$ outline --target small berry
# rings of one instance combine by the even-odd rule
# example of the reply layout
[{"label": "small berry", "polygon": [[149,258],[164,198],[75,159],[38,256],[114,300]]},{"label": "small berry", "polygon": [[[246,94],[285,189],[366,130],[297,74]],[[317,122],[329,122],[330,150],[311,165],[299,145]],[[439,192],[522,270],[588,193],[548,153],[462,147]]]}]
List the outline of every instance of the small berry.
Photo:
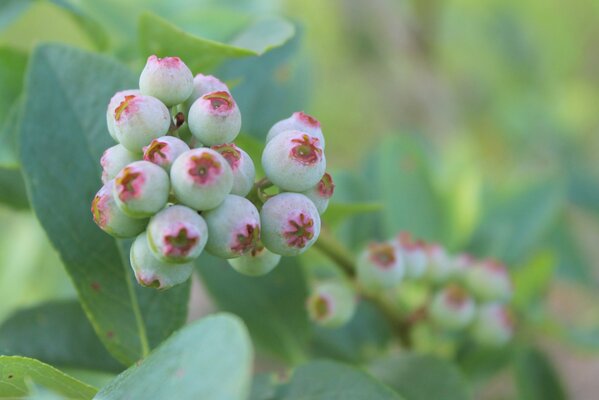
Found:
[{"label": "small berry", "polygon": [[205,94],[196,100],[192,105],[189,111],[188,118],[188,126],[193,135],[197,138],[204,144],[210,146],[231,142],[236,138],[240,131],[241,125],[241,115],[237,105],[229,93],[225,91],[218,91]]},{"label": "small berry", "polygon": [[165,136],[152,140],[148,146],[144,147],[143,159],[153,163],[162,167],[166,172],[170,171],[171,166],[175,159],[185,152],[190,150],[189,146],[182,140],[173,136]]},{"label": "small berry", "polygon": [[433,298],[429,309],[431,320],[437,325],[442,328],[450,330],[458,330],[464,328],[473,320],[476,310],[476,306],[474,301],[466,291],[461,287],[453,284],[437,292]]},{"label": "small berry", "polygon": [[110,135],[114,140],[118,142],[115,125],[115,111],[118,106],[125,100],[125,97],[131,95],[136,96],[141,95],[140,91],[136,89],[126,90],[117,92],[110,100],[107,108],[106,115],[107,127]]},{"label": "small berry", "polygon": [[453,274],[456,278],[462,282],[465,282],[469,270],[476,264],[476,260],[469,254],[463,253],[457,255],[453,257],[452,263],[452,270]]},{"label": "small berry", "polygon": [[181,203],[197,210],[208,210],[217,207],[231,191],[233,184],[233,174],[229,165],[225,158],[215,151],[207,148],[200,148],[187,151],[178,157],[173,164],[170,172],[173,191]]},{"label": "small berry", "polygon": [[160,137],[166,134],[170,126],[171,121],[169,112],[165,105],[157,99],[151,96],[135,95],[127,95],[124,99],[115,109],[113,114],[115,130],[117,139],[121,144],[129,150],[136,153],[141,153],[144,146],[148,145],[153,139]]},{"label": "small berry", "polygon": [[235,195],[227,195],[222,203],[217,207],[203,213],[205,219],[209,230],[209,236],[206,248],[208,252],[216,256],[227,259],[241,256],[254,250],[258,244],[260,237],[260,215],[253,203],[243,197]]},{"label": "small berry", "polygon": [[480,306],[472,327],[472,335],[476,341],[483,345],[495,347],[504,345],[512,338],[514,331],[514,320],[512,314],[507,310],[505,306],[497,303],[491,303]]},{"label": "small berry", "polygon": [[361,254],[357,262],[357,276],[360,283],[365,289],[370,291],[382,288],[388,288],[399,284],[405,275],[405,264],[403,259],[396,247],[389,243],[372,243]]},{"label": "small berry", "polygon": [[266,175],[269,180],[284,190],[302,192],[308,190],[316,185],[324,175],[326,167],[326,161],[319,139],[306,133],[298,131],[288,131],[280,134],[267,143],[262,155],[262,164]]},{"label": "small berry", "polygon": [[149,217],[163,208],[167,203],[169,192],[169,179],[167,173],[160,167],[147,161],[136,161],[123,168],[116,176],[113,192],[116,202],[120,209],[128,215],[135,218]]},{"label": "small berry", "polygon": [[217,92],[222,91],[230,93],[230,91],[227,86],[217,78],[211,75],[197,74],[193,79],[193,90],[191,95],[186,101],[186,109],[188,113],[191,106],[197,99],[206,94],[212,92]]},{"label": "small berry", "polygon": [[233,143],[230,143],[213,146],[211,148],[221,154],[228,162],[233,174],[233,187],[230,193],[244,197],[248,194],[253,186],[256,174],[254,164],[250,156],[243,150]]},{"label": "small berry", "polygon": [[139,85],[142,94],[155,97],[169,107],[182,103],[192,94],[193,88],[193,75],[187,66],[177,57],[171,57],[159,58],[154,54],[147,59],[147,62],[140,76]]},{"label": "small berry", "polygon": [[475,264],[468,269],[465,276],[465,281],[467,286],[477,298],[487,301],[500,300],[506,300],[510,298],[512,291],[511,281],[507,270],[504,265],[493,260],[486,260]]},{"label": "small berry", "polygon": [[305,195],[314,203],[317,208],[318,212],[322,215],[326,210],[328,206],[330,199],[334,192],[335,185],[331,175],[327,173],[325,173],[318,183],[314,187],[301,193]]},{"label": "small berry", "polygon": [[443,247],[437,244],[428,244],[425,246],[425,250],[427,257],[427,267],[428,277],[435,283],[441,283],[446,281],[452,276],[452,266],[451,261],[447,253]]},{"label": "small berry", "polygon": [[303,253],[315,243],[320,233],[321,223],[320,217],[314,204],[304,195],[297,193],[282,193],[272,197],[265,202],[261,211],[262,240],[265,246],[272,252],[285,256],[293,256]]},{"label": "small berry", "polygon": [[325,141],[319,121],[313,117],[303,112],[294,112],[289,118],[276,122],[269,131],[266,138],[266,142],[268,142],[276,136],[285,131],[293,130],[305,132],[319,139],[323,150],[325,147]]},{"label": "small berry", "polygon": [[281,256],[270,251],[259,242],[254,249],[246,254],[236,258],[228,259],[228,263],[238,272],[250,276],[261,276],[266,274],[273,270],[280,262]]},{"label": "small berry", "polygon": [[170,264],[159,260],[154,256],[149,247],[146,234],[143,233],[137,236],[130,249],[130,263],[135,275],[137,282],[142,286],[155,288],[161,290],[167,289],[184,282],[190,278],[194,267],[193,263],[181,264]]},{"label": "small berry", "polygon": [[406,267],[406,277],[412,279],[420,279],[426,274],[427,270],[428,260],[425,248],[425,244],[421,241],[414,240],[408,232],[401,232],[396,239],[396,243],[405,261]]},{"label": "small berry", "polygon": [[104,184],[94,197],[91,209],[94,221],[102,230],[115,237],[120,238],[124,238],[133,237],[142,232],[145,228],[147,224],[147,219],[138,219],[132,218],[123,213],[117,205],[113,195],[114,180],[110,180]]},{"label": "small berry", "polygon": [[131,152],[119,143],[105,150],[100,160],[100,163],[102,167],[102,182],[105,183],[115,178],[115,177],[122,168],[135,161],[139,160],[139,156],[136,154]]},{"label": "small berry", "polygon": [[195,211],[185,206],[179,205],[173,205],[162,210],[151,218],[147,229],[148,243],[155,257],[164,262],[175,263],[186,263],[192,261],[200,255],[206,245],[208,238],[208,228],[204,219]]},{"label": "small berry", "polygon": [[317,285],[313,290],[307,300],[306,305],[310,319],[320,325],[330,328],[337,328],[349,322],[355,313],[356,301],[356,297],[352,290],[345,284],[333,282],[324,282]]}]

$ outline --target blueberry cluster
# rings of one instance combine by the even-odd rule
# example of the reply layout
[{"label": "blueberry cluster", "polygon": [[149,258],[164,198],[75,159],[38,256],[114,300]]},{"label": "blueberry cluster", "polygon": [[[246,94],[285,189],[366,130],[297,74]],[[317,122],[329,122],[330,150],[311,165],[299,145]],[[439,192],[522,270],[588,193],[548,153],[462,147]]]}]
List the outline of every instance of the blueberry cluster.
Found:
[{"label": "blueberry cluster", "polygon": [[[319,121],[300,111],[270,128],[262,157],[265,178],[255,183],[256,169],[250,156],[234,142],[241,129],[241,113],[226,84],[214,77],[200,74],[194,77],[188,67],[177,57],[159,58],[151,55],[140,76],[139,88],[117,92],[109,102],[106,114],[108,131],[117,144],[107,149],[101,158],[103,186],[92,201],[92,212],[95,223],[107,233],[118,238],[135,237],[130,253],[130,261],[138,282],[144,286],[166,289],[187,280],[192,272],[192,262],[205,250],[215,256],[226,259],[235,270],[248,275],[262,275],[276,267],[281,257],[298,255],[314,244],[320,233],[320,215],[326,208],[335,188],[331,176],[325,172],[324,139]],[[264,191],[273,184],[279,189],[269,195]]]}]

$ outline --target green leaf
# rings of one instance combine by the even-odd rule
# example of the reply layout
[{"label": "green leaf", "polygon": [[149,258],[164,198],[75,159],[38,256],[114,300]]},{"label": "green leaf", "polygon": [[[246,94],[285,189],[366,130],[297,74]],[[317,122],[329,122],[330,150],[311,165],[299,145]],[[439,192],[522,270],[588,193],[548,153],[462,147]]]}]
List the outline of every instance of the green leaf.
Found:
[{"label": "green leaf", "polygon": [[1,30],[8,26],[24,12],[31,4],[34,0],[3,0],[0,4],[0,30]]},{"label": "green leaf", "polygon": [[17,169],[12,169],[0,168],[0,203],[8,205],[16,209],[24,209],[29,207],[25,185],[21,171]]},{"label": "green leaf", "polygon": [[22,89],[25,70],[27,62],[27,55],[21,51],[7,47],[0,47],[0,87],[2,87],[0,94],[0,167],[7,167],[14,168],[18,167],[17,146],[18,123],[20,119],[21,102],[19,100]]},{"label": "green leaf", "polygon": [[205,255],[201,255],[197,269],[207,289],[220,308],[236,314],[244,320],[256,345],[268,352],[293,363],[303,359],[309,331],[308,320],[304,305],[307,294],[306,282],[300,266],[294,258],[283,258],[279,266],[270,273],[261,277],[250,277],[237,273],[224,260]]},{"label": "green leaf", "polygon": [[74,301],[63,301],[46,303],[38,306],[18,311],[3,322],[0,328],[0,354],[24,356],[34,358],[49,364],[64,368],[74,368],[120,372],[123,368],[108,353],[97,337],[78,302]]},{"label": "green leaf", "polygon": [[94,399],[102,400],[130,398],[150,400],[175,398],[179,400],[209,399],[214,400],[244,400],[248,397],[251,381],[252,349],[247,331],[239,319],[228,315],[221,314],[204,318],[187,326],[175,334],[161,345],[139,364],[131,367],[102,389]]},{"label": "green leaf", "polygon": [[520,397],[519,398],[523,400],[560,400],[568,398],[558,376],[549,359],[541,352],[537,349],[531,348],[523,348],[518,352],[515,362],[515,377]]},{"label": "green leaf", "polygon": [[50,0],[52,3],[66,11],[67,13],[73,20],[87,35],[94,43],[98,50],[105,50],[108,48],[109,42],[108,36],[103,27],[96,20],[92,18],[71,2],[66,0]]},{"label": "green leaf", "polygon": [[357,215],[367,214],[377,212],[383,210],[383,204],[374,202],[354,203],[345,203],[331,202],[328,207],[325,214],[323,216],[323,222],[329,226],[334,227],[347,219]]},{"label": "green leaf", "polygon": [[275,398],[277,387],[277,382],[276,378],[274,374],[266,373],[262,373],[254,376],[252,382],[251,390],[249,400],[270,400]]},{"label": "green leaf", "polygon": [[89,209],[94,195],[101,185],[99,159],[104,149],[112,144],[105,125],[105,106],[115,91],[136,86],[136,79],[126,68],[103,57],[60,45],[43,45],[36,49],[31,58],[28,76],[26,104],[28,116],[22,123],[20,155],[32,206],[53,245],[58,251],[77,289],[82,306],[101,340],[115,358],[128,366],[147,353],[150,347],[157,344],[185,322],[189,284],[185,284],[165,292],[142,288],[134,282],[128,262],[128,250],[94,225]]},{"label": "green leaf", "polygon": [[555,258],[550,252],[541,252],[534,257],[522,267],[515,270],[512,276],[514,285],[514,297],[512,302],[514,306],[524,311],[535,302],[542,299],[547,291],[553,277],[554,269],[556,265]]},{"label": "green leaf", "polygon": [[154,53],[160,57],[176,55],[183,59],[194,73],[207,71],[215,67],[228,58],[235,58],[260,55],[272,48],[280,46],[294,35],[294,26],[283,20],[276,18],[271,18],[257,21],[244,31],[240,33],[228,44],[196,36],[182,30],[168,21],[154,14],[145,13],[140,16],[139,27],[139,32],[142,54],[146,56]]},{"label": "green leaf", "polygon": [[403,354],[398,356],[381,359],[371,365],[370,370],[374,375],[395,389],[407,400],[428,400],[432,399],[457,400],[470,399],[465,380],[457,368],[448,361],[430,355],[410,354]]},{"label": "green leaf", "polygon": [[344,400],[399,400],[403,398],[398,394],[366,373],[354,368],[340,363],[329,361],[315,361],[301,366],[295,370],[289,383],[281,388],[276,400]]},{"label": "green leaf", "polygon": [[12,399],[28,397],[29,391],[29,385],[32,383],[43,387],[49,389],[70,399],[92,399],[98,390],[65,374],[51,366],[34,359],[24,357],[12,356],[0,356],[0,398]]}]

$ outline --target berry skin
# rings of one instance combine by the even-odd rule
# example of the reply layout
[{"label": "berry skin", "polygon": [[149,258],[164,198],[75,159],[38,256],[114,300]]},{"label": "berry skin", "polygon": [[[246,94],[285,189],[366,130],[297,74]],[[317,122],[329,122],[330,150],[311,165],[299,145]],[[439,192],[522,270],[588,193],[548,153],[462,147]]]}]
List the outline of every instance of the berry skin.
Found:
[{"label": "berry skin", "polygon": [[406,266],[406,277],[412,279],[420,279],[427,273],[428,260],[424,242],[414,240],[408,232],[401,232],[398,236],[395,243],[404,258]]},{"label": "berry skin", "polygon": [[325,147],[325,140],[321,129],[320,122],[313,117],[303,112],[294,112],[289,118],[276,122],[269,131],[266,138],[266,143],[281,133],[290,130],[295,130],[305,132],[319,139],[323,151]]},{"label": "berry skin", "polygon": [[405,262],[395,246],[389,243],[372,243],[361,254],[357,262],[357,277],[359,282],[367,290],[372,291],[381,288],[388,288],[399,284],[402,280],[405,274]]},{"label": "berry skin", "polygon": [[334,192],[335,185],[331,175],[327,173],[325,173],[318,183],[313,187],[306,191],[302,192],[302,194],[306,195],[309,199],[313,201],[318,211],[321,215],[325,212],[328,206],[330,199]]},{"label": "berry skin", "polygon": [[514,321],[511,313],[503,305],[496,303],[491,303],[480,306],[472,327],[472,335],[476,341],[485,346],[496,347],[504,345],[510,340],[513,335],[514,329]]},{"label": "berry skin", "polygon": [[115,237],[120,238],[124,238],[133,237],[145,230],[147,223],[147,219],[135,219],[128,216],[119,209],[113,196],[113,192],[114,180],[110,180],[104,184],[94,197],[91,209],[94,221],[102,230]]},{"label": "berry skin", "polygon": [[453,270],[450,258],[444,248],[437,244],[427,244],[425,247],[425,251],[427,256],[428,266],[427,265],[428,277],[435,283],[441,283],[446,281],[451,277]]},{"label": "berry skin", "polygon": [[148,145],[153,139],[163,136],[167,133],[171,122],[169,111],[164,104],[154,97],[139,95],[127,95],[124,99],[115,109],[113,114],[115,133],[118,141],[130,151],[137,153],[141,153],[144,146]]},{"label": "berry skin", "polygon": [[147,161],[136,161],[126,166],[119,172],[115,178],[115,183],[113,189],[113,194],[117,204],[122,211],[133,218],[142,218],[151,216],[163,208],[167,203],[169,192],[169,181],[167,173],[160,167]]},{"label": "berry skin", "polygon": [[248,253],[236,258],[228,259],[228,263],[239,273],[250,276],[261,276],[266,274],[273,270],[280,262],[281,256],[271,252],[262,245],[259,243],[253,250]]},{"label": "berry skin", "polygon": [[193,79],[193,89],[192,93],[186,102],[186,109],[188,113],[191,106],[197,99],[206,94],[212,92],[217,92],[222,91],[230,93],[230,91],[226,84],[222,82],[217,78],[211,75],[197,74]]},{"label": "berry skin", "polygon": [[324,282],[317,285],[313,290],[307,300],[306,305],[309,316],[311,320],[320,325],[330,328],[337,328],[349,322],[354,315],[356,303],[355,295],[349,287],[343,284],[334,282]]},{"label": "berry skin", "polygon": [[476,263],[469,268],[465,275],[465,281],[467,286],[477,298],[485,301],[502,300],[506,300],[510,298],[512,293],[512,287],[509,275],[504,265],[492,260],[487,260]]},{"label": "berry skin", "polygon": [[102,172],[102,182],[105,183],[115,178],[115,177],[122,168],[135,161],[139,160],[139,156],[136,154],[131,152],[121,145],[118,144],[105,150],[100,160],[103,171]]},{"label": "berry skin", "polygon": [[308,190],[316,185],[324,175],[326,167],[326,160],[319,139],[306,133],[298,131],[287,131],[278,135],[266,144],[262,156],[262,163],[266,176],[270,181],[284,190],[289,191],[302,192]]},{"label": "berry skin", "polygon": [[233,174],[233,186],[230,193],[244,197],[249,193],[254,183],[256,173],[254,164],[250,156],[243,150],[233,143],[212,146],[212,149],[221,154],[228,162]]},{"label": "berry skin", "polygon": [[261,235],[262,241],[267,248],[274,253],[286,256],[294,256],[303,253],[315,243],[320,233],[321,223],[320,217],[314,204],[304,195],[297,193],[282,193],[272,197],[265,202],[260,213],[262,230]]},{"label": "berry skin", "polygon": [[196,100],[190,108],[188,115],[188,126],[193,135],[204,144],[210,146],[232,142],[236,138],[240,131],[241,125],[241,114],[237,105],[229,93],[225,91],[218,91],[205,94]]},{"label": "berry skin", "polygon": [[148,146],[144,147],[143,159],[153,163],[162,167],[166,172],[170,171],[171,166],[175,159],[185,152],[190,150],[189,146],[182,140],[173,136],[164,136],[153,140]]},{"label": "berry skin", "polygon": [[206,245],[208,238],[208,228],[204,219],[195,211],[185,206],[179,205],[173,205],[162,210],[151,218],[147,230],[147,235],[149,247],[156,258],[164,262],[171,263],[186,263],[192,261],[200,255]]},{"label": "berry skin", "polygon": [[439,291],[433,298],[429,309],[431,320],[440,327],[449,330],[459,330],[465,328],[474,318],[476,311],[476,306],[474,301],[462,287],[452,284]]},{"label": "berry skin", "polygon": [[139,86],[142,94],[155,97],[167,106],[173,106],[184,102],[192,94],[193,88],[193,75],[187,66],[177,57],[172,57],[158,58],[155,54],[148,58],[139,80]]},{"label": "berry skin", "polygon": [[107,108],[106,115],[107,127],[110,135],[114,140],[118,142],[115,125],[115,116],[114,116],[116,108],[125,100],[125,96],[132,95],[137,96],[142,95],[140,91],[136,89],[126,90],[117,92],[110,100]]},{"label": "berry skin", "polygon": [[130,250],[130,263],[135,275],[137,282],[141,285],[147,287],[152,287],[161,290],[167,289],[184,282],[191,277],[194,267],[192,263],[182,264],[171,264],[163,262],[155,258],[149,247],[146,234],[142,233],[135,239]]},{"label": "berry skin", "polygon": [[225,259],[237,257],[249,253],[255,249],[260,239],[260,215],[253,203],[243,197],[235,195],[227,195],[222,203],[217,207],[203,213],[205,219],[210,233],[206,247],[206,250],[211,254]]},{"label": "berry skin", "polygon": [[208,210],[218,206],[230,192],[233,186],[233,174],[229,165],[225,158],[215,151],[207,148],[200,148],[187,151],[178,157],[172,165],[170,173],[173,191],[181,203],[197,210]]}]

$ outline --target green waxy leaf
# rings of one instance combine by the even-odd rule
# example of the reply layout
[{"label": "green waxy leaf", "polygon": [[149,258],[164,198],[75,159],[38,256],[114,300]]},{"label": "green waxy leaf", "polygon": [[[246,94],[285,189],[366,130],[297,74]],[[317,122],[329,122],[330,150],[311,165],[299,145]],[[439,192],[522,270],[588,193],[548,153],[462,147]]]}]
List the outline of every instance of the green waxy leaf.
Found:
[{"label": "green waxy leaf", "polygon": [[3,0],[0,4],[0,30],[1,30],[8,26],[24,12],[33,2],[33,0]]},{"label": "green waxy leaf", "polygon": [[28,202],[25,184],[20,169],[14,169],[0,168],[0,202],[17,209],[24,209],[28,207]]},{"label": "green waxy leaf", "polygon": [[562,400],[568,398],[558,376],[549,359],[537,349],[527,348],[523,348],[517,354],[515,364],[515,377],[521,400]]},{"label": "green waxy leaf", "polygon": [[239,319],[228,315],[221,314],[204,318],[187,326],[175,334],[161,345],[139,364],[131,367],[102,389],[95,398],[99,400],[121,399],[125,398],[146,400],[176,398],[180,400],[208,399],[213,400],[245,400],[249,393],[251,381],[252,351],[251,344],[247,331]]}]

